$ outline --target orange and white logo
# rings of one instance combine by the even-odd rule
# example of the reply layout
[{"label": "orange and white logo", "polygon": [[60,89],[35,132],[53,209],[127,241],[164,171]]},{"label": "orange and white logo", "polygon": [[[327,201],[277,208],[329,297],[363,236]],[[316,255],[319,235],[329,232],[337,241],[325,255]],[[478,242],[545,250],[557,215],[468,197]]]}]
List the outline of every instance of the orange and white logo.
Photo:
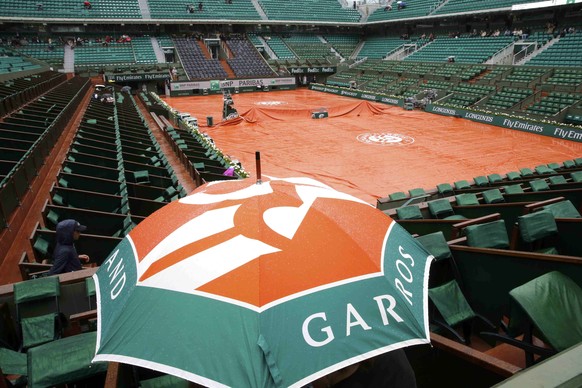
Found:
[{"label": "orange and white logo", "polygon": [[[138,258],[138,285],[167,289],[187,293],[206,293],[257,308],[261,308],[293,295],[330,284],[378,273],[381,269],[384,240],[392,220],[365,202],[309,178],[271,178],[258,185],[250,180],[228,181],[208,184],[191,195],[169,204],[146,219],[130,233]],[[370,260],[352,260],[363,255]]]}]

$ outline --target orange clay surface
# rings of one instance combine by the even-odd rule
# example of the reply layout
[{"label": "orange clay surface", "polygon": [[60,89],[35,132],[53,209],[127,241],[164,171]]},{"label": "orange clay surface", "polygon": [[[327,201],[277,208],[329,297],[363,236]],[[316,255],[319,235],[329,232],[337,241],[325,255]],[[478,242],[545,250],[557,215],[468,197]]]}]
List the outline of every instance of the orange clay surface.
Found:
[{"label": "orange clay surface", "polygon": [[[578,143],[424,112],[419,110],[407,111],[401,108],[303,89],[292,91],[244,93],[233,95],[234,105],[243,118],[238,124],[222,125],[222,95],[202,97],[181,97],[165,98],[166,102],[180,112],[187,112],[198,118],[201,131],[210,135],[219,149],[231,157],[239,160],[252,179],[256,179],[255,151],[261,151],[261,170],[263,175],[278,177],[309,176],[375,205],[377,198],[386,197],[389,193],[421,187],[427,190],[434,189],[437,184],[497,173],[501,174],[521,168],[562,161],[582,156],[582,143]],[[384,135],[384,144],[361,142],[359,138],[370,138],[370,134]],[[330,118],[311,119],[311,111],[326,107]],[[206,127],[206,116],[213,116],[215,127]]]}]

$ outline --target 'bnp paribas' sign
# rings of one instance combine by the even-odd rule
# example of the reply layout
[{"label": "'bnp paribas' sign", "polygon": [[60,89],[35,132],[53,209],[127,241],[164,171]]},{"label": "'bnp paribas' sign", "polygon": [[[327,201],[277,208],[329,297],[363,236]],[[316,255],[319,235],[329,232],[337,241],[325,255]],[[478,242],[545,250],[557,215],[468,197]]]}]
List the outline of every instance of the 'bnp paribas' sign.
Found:
[{"label": "'bnp paribas' sign", "polygon": [[291,74],[331,74],[336,72],[337,68],[335,67],[289,67],[288,69]]}]

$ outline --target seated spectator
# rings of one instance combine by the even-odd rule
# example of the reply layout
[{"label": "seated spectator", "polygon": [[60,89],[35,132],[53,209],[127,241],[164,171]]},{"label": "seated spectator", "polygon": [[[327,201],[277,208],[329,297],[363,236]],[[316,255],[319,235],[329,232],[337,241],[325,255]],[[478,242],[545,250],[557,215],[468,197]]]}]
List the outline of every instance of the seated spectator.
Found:
[{"label": "seated spectator", "polygon": [[198,5],[198,9],[199,11],[203,11],[203,3],[201,0]]},{"label": "seated spectator", "polygon": [[190,4],[186,7],[188,13],[192,13],[191,14],[195,12],[195,10],[194,5]]},{"label": "seated spectator", "polygon": [[37,6],[37,11],[41,11],[45,8],[44,7],[42,3],[37,3],[36,8]]},{"label": "seated spectator", "polygon": [[403,1],[399,0],[398,2],[397,0],[397,9],[400,10],[406,8],[407,4]]},{"label": "seated spectator", "polygon": [[85,9],[91,9],[92,7],[92,6],[91,2],[87,1],[83,1],[85,2],[83,4]]},{"label": "seated spectator", "polygon": [[56,245],[53,254],[54,261],[53,265],[49,271],[49,275],[71,272],[82,269],[81,261],[88,262],[90,259],[88,255],[84,254],[78,254],[75,247],[74,242],[79,239],[80,234],[85,231],[87,227],[72,219],[67,219],[58,223],[56,227]]}]

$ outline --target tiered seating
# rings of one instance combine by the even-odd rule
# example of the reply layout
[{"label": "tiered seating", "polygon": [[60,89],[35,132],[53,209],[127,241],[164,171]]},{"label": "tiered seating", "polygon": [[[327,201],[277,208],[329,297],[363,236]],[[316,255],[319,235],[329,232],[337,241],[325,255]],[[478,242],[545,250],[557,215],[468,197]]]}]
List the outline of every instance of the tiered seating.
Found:
[{"label": "tiered seating", "polygon": [[26,45],[18,47],[16,50],[23,54],[43,61],[55,65],[62,65],[64,61],[64,48],[60,42],[56,42],[52,50],[48,50],[48,43],[33,43],[31,42]]},{"label": "tiered seating", "polygon": [[135,63],[135,59],[131,43],[120,43],[112,42],[107,47],[97,43],[89,42],[74,48],[75,58],[75,66],[98,65],[110,65],[133,64]]},{"label": "tiered seating", "polygon": [[538,102],[532,105],[527,108],[527,112],[548,116],[554,115],[558,113],[562,110],[578,102],[582,97],[582,95],[578,94],[565,93],[557,92],[553,92],[548,95],[544,97]]},{"label": "tiered seating", "polygon": [[47,91],[49,89],[66,80],[66,75],[50,71],[45,72],[6,81],[0,85],[0,117],[5,115],[27,103],[32,99]]},{"label": "tiered seating", "polygon": [[388,37],[374,36],[366,39],[364,44],[362,48],[358,54],[358,58],[362,58],[366,57],[370,59],[381,59],[401,46],[407,43],[412,43],[409,41],[394,37]]},{"label": "tiered seating", "polygon": [[201,48],[196,40],[191,38],[176,38],[174,41],[181,61],[190,79],[223,79],[227,77],[227,75],[217,59],[207,59],[204,55]]},{"label": "tiered seating", "polygon": [[556,87],[576,87],[582,83],[582,70],[568,69],[563,69],[559,68],[554,70],[553,75],[546,79],[544,83],[546,85],[550,85]]},{"label": "tiered seating", "polygon": [[533,66],[542,66],[563,67],[582,66],[582,33],[578,33],[570,34],[563,37],[557,42],[528,61],[526,65]]},{"label": "tiered seating", "polygon": [[244,38],[232,38],[227,41],[228,46],[234,55],[234,57],[227,60],[228,63],[237,77],[249,77],[274,76],[275,74],[259,53],[251,42]]},{"label": "tiered seating", "polygon": [[352,9],[342,9],[340,3],[336,0],[303,0],[295,1],[265,0],[258,0],[269,20],[298,20],[342,22],[358,22],[360,18],[359,11]]},{"label": "tiered seating", "polygon": [[534,81],[539,81],[541,76],[545,74],[548,70],[540,69],[536,69],[525,67],[516,67],[510,74],[505,76],[504,79],[505,81],[516,82],[521,82],[529,84]]},{"label": "tiered seating", "polygon": [[523,100],[527,97],[533,94],[532,90],[526,89],[507,88],[503,88],[502,90],[494,94],[486,101],[485,106],[492,109],[510,109],[517,104]]},{"label": "tiered seating", "polygon": [[40,65],[32,63],[24,57],[17,55],[13,52],[9,50],[0,47],[0,74],[8,73],[12,73],[29,70],[40,69]]},{"label": "tiered seating", "polygon": [[[102,0],[94,2],[91,9],[85,9],[82,1],[72,0],[45,0],[41,2],[22,2],[11,0],[0,2],[0,12],[3,16],[24,17],[63,18],[111,19],[116,18],[132,19],[141,18],[141,14],[138,1],[136,0],[128,0],[123,2],[112,0]],[[42,7],[38,6],[42,3]]]},{"label": "tiered seating", "polygon": [[386,20],[390,20],[428,16],[438,2],[434,0],[415,0],[413,1],[405,1],[406,7],[402,9],[398,9],[395,0],[392,4],[393,10],[386,10],[382,7],[379,8],[368,17],[368,22],[372,22]]},{"label": "tiered seating", "polygon": [[31,102],[17,113],[5,119],[0,125],[0,176],[0,227],[5,228],[8,224],[9,218],[31,186],[46,158],[54,146],[68,122],[70,113],[74,110],[82,96],[82,92],[88,88],[88,80],[76,77],[55,88],[35,101]]},{"label": "tiered seating", "polygon": [[263,37],[266,42],[271,49],[279,59],[293,59],[297,58],[297,57],[286,44],[280,36],[276,35],[263,35]]},{"label": "tiered seating", "polygon": [[164,35],[160,36],[159,36],[156,38],[160,47],[163,48],[169,48],[174,47],[174,43],[171,37]]},{"label": "tiered seating", "polygon": [[360,40],[359,36],[355,35],[342,35],[336,34],[334,35],[330,34],[326,34],[324,37],[343,58],[349,58],[354,51],[358,44]]},{"label": "tiered seating", "polygon": [[406,61],[446,62],[450,56],[454,56],[457,63],[482,63],[486,61],[490,58],[497,52],[513,42],[513,37],[507,37],[469,37],[459,38],[439,37],[429,44],[424,46],[404,59]]},{"label": "tiered seating", "polygon": [[319,39],[316,35],[310,34],[291,34],[283,37],[283,41],[302,59],[315,59],[324,60],[334,56],[329,47]]},{"label": "tiered seating", "polygon": [[503,8],[509,10],[512,5],[533,2],[530,0],[485,0],[481,1],[465,0],[448,0],[443,6],[431,14],[438,15],[455,13],[476,11],[488,9],[496,9]]},{"label": "tiered seating", "polygon": [[136,37],[132,38],[131,44],[133,48],[135,59],[135,63],[142,64],[153,64],[157,63],[157,58],[153,47],[151,41],[150,37],[147,36],[143,37]]},{"label": "tiered seating", "polygon": [[37,261],[50,257],[50,245],[54,240],[53,231],[60,220],[72,218],[88,226],[87,234],[78,243],[78,249],[88,254],[98,265],[115,246],[132,228],[147,216],[168,202],[185,195],[172,170],[165,160],[157,142],[141,116],[131,95],[116,93],[114,105],[93,99],[86,111],[57,179],[57,183],[51,191],[51,200],[43,210],[44,228],[38,228],[31,238]]},{"label": "tiered seating", "polygon": [[496,90],[494,86],[461,83],[452,89],[453,94],[450,98],[446,100],[446,104],[450,104],[464,107],[472,105],[492,92]]},{"label": "tiered seating", "polygon": [[[232,4],[228,4],[223,0],[206,0],[202,1],[203,7],[200,11],[198,7],[198,1],[180,0],[148,0],[148,3],[152,18],[166,18],[173,19],[177,18],[184,19],[210,19],[233,20],[260,20],[260,17],[253,5],[252,1],[246,0],[234,0]],[[188,5],[193,5],[194,12],[188,12]]]}]

